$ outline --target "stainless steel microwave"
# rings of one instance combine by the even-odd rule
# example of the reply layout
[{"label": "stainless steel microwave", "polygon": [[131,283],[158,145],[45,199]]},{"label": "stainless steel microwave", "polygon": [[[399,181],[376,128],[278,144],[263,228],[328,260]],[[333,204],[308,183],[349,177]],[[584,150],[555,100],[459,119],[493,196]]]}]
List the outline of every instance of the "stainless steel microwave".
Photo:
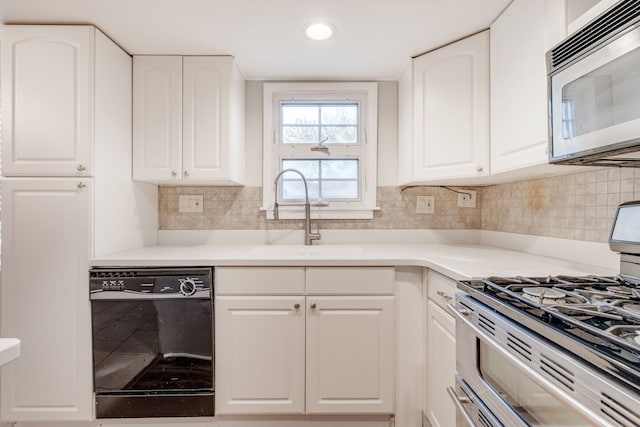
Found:
[{"label": "stainless steel microwave", "polygon": [[640,167],[640,0],[622,0],[613,5],[603,13],[547,52],[549,125],[549,163],[603,166],[627,166]]}]

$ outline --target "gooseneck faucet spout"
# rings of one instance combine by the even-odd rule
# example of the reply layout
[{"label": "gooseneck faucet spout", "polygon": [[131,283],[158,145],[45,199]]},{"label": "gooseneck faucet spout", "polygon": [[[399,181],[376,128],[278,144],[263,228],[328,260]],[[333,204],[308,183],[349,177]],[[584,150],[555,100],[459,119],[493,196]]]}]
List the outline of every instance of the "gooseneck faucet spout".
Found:
[{"label": "gooseneck faucet spout", "polygon": [[[281,176],[288,172],[296,173],[302,178],[305,191],[305,201],[303,205],[305,212],[305,245],[311,245],[313,240],[320,240],[321,236],[319,232],[315,233],[312,233],[311,228],[310,199],[309,201],[308,187],[306,179],[304,175],[299,170],[290,168],[291,169],[285,169],[278,173],[275,179],[275,190],[273,212],[274,220],[279,220],[278,182]],[[296,204],[286,204],[289,206],[296,206]]]}]

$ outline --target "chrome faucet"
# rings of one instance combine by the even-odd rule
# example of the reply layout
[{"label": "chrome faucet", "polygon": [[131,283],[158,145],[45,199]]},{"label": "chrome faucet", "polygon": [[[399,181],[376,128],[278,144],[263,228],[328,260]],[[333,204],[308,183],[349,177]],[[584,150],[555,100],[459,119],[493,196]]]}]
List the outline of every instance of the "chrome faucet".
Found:
[{"label": "chrome faucet", "polygon": [[[313,240],[320,240],[321,236],[319,232],[315,233],[312,233],[311,228],[310,199],[309,201],[308,187],[306,179],[302,173],[296,169],[285,169],[278,173],[275,179],[275,193],[273,210],[274,220],[279,220],[278,186],[278,181],[283,174],[289,172],[297,173],[303,180],[305,191],[305,200],[304,204],[290,203],[284,204],[287,206],[304,206],[305,214],[305,245],[311,245]],[[327,204],[318,204],[318,206],[327,206]]]}]

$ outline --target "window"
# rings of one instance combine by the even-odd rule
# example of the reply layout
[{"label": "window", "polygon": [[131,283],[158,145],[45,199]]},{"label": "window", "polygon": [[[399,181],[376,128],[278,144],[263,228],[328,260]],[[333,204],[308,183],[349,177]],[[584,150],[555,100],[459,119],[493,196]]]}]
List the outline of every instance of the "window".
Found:
[{"label": "window", "polygon": [[[264,121],[263,202],[268,218],[272,218],[272,209],[274,198],[275,178],[283,170],[294,169],[304,175],[311,203],[322,202],[326,207],[312,207],[312,218],[372,218],[376,205],[377,103],[377,83],[264,83]],[[278,199],[282,218],[300,218],[305,215],[301,207],[285,205],[303,202],[306,198],[303,178],[296,172],[285,172],[278,181]]]}]

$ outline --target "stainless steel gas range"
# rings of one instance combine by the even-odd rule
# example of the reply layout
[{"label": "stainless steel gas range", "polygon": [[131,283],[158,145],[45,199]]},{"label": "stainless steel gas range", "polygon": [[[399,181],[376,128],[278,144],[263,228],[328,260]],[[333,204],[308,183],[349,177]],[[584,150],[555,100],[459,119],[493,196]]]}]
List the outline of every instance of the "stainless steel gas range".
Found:
[{"label": "stainless steel gas range", "polygon": [[458,425],[485,426],[640,426],[640,201],[619,205],[610,240],[610,248],[621,253],[620,275],[613,277],[586,276],[582,277],[553,276],[531,277],[491,277],[481,280],[459,281],[455,307],[450,306],[456,315],[457,369],[457,388],[448,390],[458,409]]}]

